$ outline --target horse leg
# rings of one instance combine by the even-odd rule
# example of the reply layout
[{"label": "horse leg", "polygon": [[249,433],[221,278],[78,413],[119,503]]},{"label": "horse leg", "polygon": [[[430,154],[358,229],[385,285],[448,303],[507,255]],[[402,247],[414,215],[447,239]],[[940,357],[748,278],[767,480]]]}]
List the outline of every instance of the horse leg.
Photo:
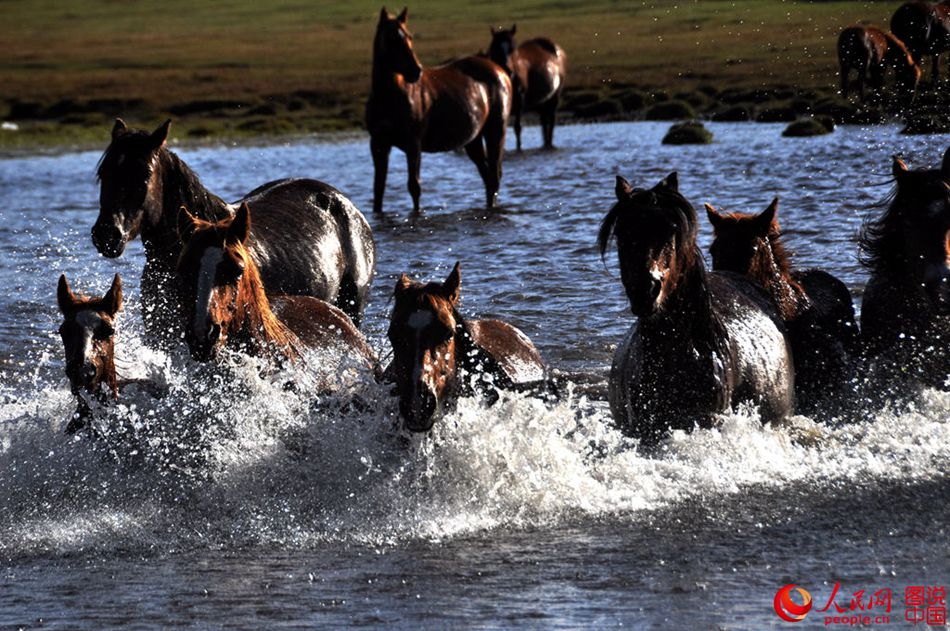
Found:
[{"label": "horse leg", "polygon": [[420,179],[421,157],[421,147],[417,146],[407,148],[406,153],[408,177],[407,186],[413,201],[413,213],[420,213],[420,202],[421,190]]},{"label": "horse leg", "polygon": [[933,55],[932,76],[933,85],[936,89],[939,83],[939,55]]},{"label": "horse leg", "polygon": [[389,156],[392,146],[374,138],[371,141],[371,151],[374,164],[374,188],[373,207],[374,213],[381,213],[383,206],[383,199],[384,195],[388,169]]},{"label": "horse leg", "polygon": [[523,100],[519,90],[515,87],[513,98],[512,108],[514,116],[514,128],[516,139],[516,148],[518,152],[522,152],[521,131],[522,128],[521,121]]},{"label": "horse leg", "polygon": [[848,98],[849,80],[848,82],[850,69],[846,66],[842,65],[840,69],[840,87],[842,98],[846,99]]},{"label": "horse leg", "polygon": [[556,94],[542,105],[540,111],[541,117],[544,149],[554,149],[553,140],[553,136],[556,119],[556,113],[560,96]]},{"label": "horse leg", "polygon": [[345,274],[341,280],[340,286],[335,305],[349,317],[356,328],[360,328],[364,303],[364,297],[360,293],[355,281],[350,274]]},{"label": "horse leg", "polygon": [[865,99],[864,86],[865,88],[865,82],[868,70],[868,66],[867,63],[862,63],[858,68],[858,84],[859,100],[863,103]]},{"label": "horse leg", "polygon": [[507,121],[502,111],[498,108],[485,124],[482,134],[485,140],[485,147],[487,155],[487,168],[490,185],[486,188],[487,198],[487,207],[490,209],[494,207],[497,201],[497,196],[502,178],[502,161],[504,152]]},{"label": "horse leg", "polygon": [[[465,150],[469,158],[476,166],[483,181],[486,190],[486,194],[490,199],[491,175],[489,171],[485,148],[483,144],[483,139],[481,134],[465,146]],[[492,208],[490,201],[487,207]]]}]

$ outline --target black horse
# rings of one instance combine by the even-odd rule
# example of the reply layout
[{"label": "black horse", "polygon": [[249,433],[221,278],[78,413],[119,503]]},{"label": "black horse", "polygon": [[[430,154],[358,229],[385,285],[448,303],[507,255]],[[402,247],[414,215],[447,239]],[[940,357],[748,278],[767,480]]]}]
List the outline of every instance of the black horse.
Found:
[{"label": "black horse", "polygon": [[950,148],[939,169],[909,169],[903,161],[895,157],[892,170],[897,184],[892,202],[881,216],[865,224],[860,240],[862,263],[871,273],[865,290],[861,314],[862,331],[869,358],[876,369],[875,373],[891,384],[899,386],[908,382],[945,388],[950,371]]},{"label": "black horse", "polygon": [[251,255],[260,269],[267,294],[309,295],[335,304],[358,325],[375,268],[376,252],[371,230],[364,216],[343,194],[327,184],[311,179],[283,179],[260,186],[233,204],[226,203],[203,186],[194,172],[175,154],[164,146],[171,121],[167,121],[151,133],[130,129],[118,118],[112,132],[112,141],[99,163],[100,213],[92,229],[92,240],[98,251],[109,258],[121,256],[127,242],[141,235],[146,254],[141,286],[144,323],[149,340],[165,347],[181,338],[181,295],[175,267],[183,246],[176,229],[178,215],[183,207],[200,219],[213,222],[232,217],[237,207],[246,202],[253,210],[255,220]]},{"label": "black horse", "polygon": [[923,57],[930,55],[933,59],[932,81],[935,85],[939,79],[939,55],[950,50],[950,0],[932,4],[924,0],[912,0],[901,5],[892,16],[891,32],[906,45],[917,64],[922,65]]},{"label": "black horse", "polygon": [[651,189],[634,189],[624,178],[617,176],[616,192],[617,202],[602,221],[598,241],[602,257],[606,252],[611,236],[616,237],[621,276],[633,314],[639,318],[615,353],[609,386],[610,409],[621,430],[648,443],[655,442],[669,429],[690,429],[696,424],[709,428],[716,414],[727,412],[739,403],[749,402],[758,408],[763,422],[780,421],[792,413],[794,405],[794,368],[782,320],[767,293],[744,278],[728,272],[707,272],[696,242],[698,227],[695,209],[678,191],[677,176],[674,172]]}]

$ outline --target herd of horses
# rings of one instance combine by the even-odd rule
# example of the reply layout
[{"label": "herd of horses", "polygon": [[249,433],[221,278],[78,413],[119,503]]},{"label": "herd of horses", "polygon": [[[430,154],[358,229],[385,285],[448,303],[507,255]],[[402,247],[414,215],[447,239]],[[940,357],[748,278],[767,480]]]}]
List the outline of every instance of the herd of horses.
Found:
[{"label": "herd of horses", "polygon": [[922,0],[912,0],[901,5],[892,16],[890,33],[873,26],[856,25],[846,28],[840,33],[837,46],[840,69],[841,94],[848,97],[850,86],[850,74],[852,70],[857,72],[857,88],[862,101],[865,95],[864,88],[867,81],[876,90],[883,88],[887,68],[893,68],[898,92],[904,103],[909,104],[913,99],[921,77],[924,57],[932,57],[932,79],[935,86],[939,80],[939,55],[950,51],[950,0],[944,0],[935,4]]},{"label": "herd of horses", "polygon": [[[706,204],[706,215],[715,232],[709,271],[696,241],[700,223],[695,208],[681,193],[675,171],[650,188],[640,188],[617,176],[614,203],[602,221],[597,238],[602,258],[615,241],[622,281],[635,321],[616,352],[609,380],[610,409],[618,428],[646,444],[656,443],[672,429],[712,426],[718,416],[745,403],[757,409],[763,422],[781,422],[792,414],[827,410],[870,393],[905,392],[915,385],[946,387],[950,361],[950,149],[937,169],[910,169],[897,157],[892,165],[897,189],[885,212],[867,222],[860,239],[861,260],[870,272],[858,327],[850,293],[842,282],[822,270],[792,270],[777,219],[778,198],[761,213],[725,212]],[[527,336],[506,321],[464,318],[460,311],[461,269],[458,262],[444,281],[420,283],[403,274],[395,284],[388,333],[393,359],[385,366],[359,329],[378,256],[372,232],[363,214],[339,190],[313,179],[285,179],[262,185],[232,204],[207,191],[195,173],[167,145],[169,121],[150,132],[131,129],[119,118],[97,170],[100,187],[99,214],[92,228],[92,242],[102,256],[119,257],[130,240],[141,237],[146,255],[140,297],[147,345],[174,350],[184,341],[196,362],[216,362],[225,348],[257,356],[275,367],[291,364],[313,368],[310,350],[347,360],[374,380],[393,384],[403,428],[426,433],[461,395],[497,398],[499,390],[521,391],[544,398],[561,390]],[[413,204],[418,209],[418,152],[464,146],[484,178],[489,207],[497,190],[504,136],[514,77],[523,87],[517,108],[536,106],[540,97],[554,98],[543,134],[545,146],[551,144],[557,96],[563,85],[563,50],[544,38],[514,47],[515,28],[494,31],[491,52],[423,70],[414,54],[405,11],[395,17],[382,10],[374,43],[373,86],[367,109],[376,174],[373,208],[380,210],[389,150],[394,145],[406,151]],[[95,407],[117,399],[126,383],[115,372],[116,320],[124,299],[118,274],[105,296],[78,296],[63,275],[57,289],[67,376],[78,405],[65,430],[71,434],[93,425]],[[558,79],[533,90],[533,72]]]}]

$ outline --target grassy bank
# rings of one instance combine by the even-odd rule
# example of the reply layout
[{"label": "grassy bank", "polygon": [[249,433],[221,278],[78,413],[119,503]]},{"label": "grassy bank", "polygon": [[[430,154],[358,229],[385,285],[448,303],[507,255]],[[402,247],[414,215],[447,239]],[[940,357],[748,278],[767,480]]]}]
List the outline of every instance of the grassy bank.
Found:
[{"label": "grassy bank", "polygon": [[[0,83],[3,87],[0,118],[17,124],[19,131],[0,131],[0,148],[64,143],[100,145],[112,117],[121,114],[133,122],[152,125],[165,116],[174,117],[179,135],[196,138],[309,132],[359,127],[368,86],[371,44],[380,0],[339,3],[320,0],[225,0],[208,4],[176,0],[123,2],[96,0],[9,0],[0,4]],[[700,115],[731,117],[772,115],[783,120],[790,110],[810,112],[818,104],[833,108],[836,64],[834,46],[839,29],[858,20],[886,24],[899,2],[740,0],[666,1],[623,3],[607,0],[512,0],[503,4],[444,0],[416,2],[410,6],[410,23],[421,60],[427,65],[487,48],[490,26],[518,22],[520,36],[549,35],[568,51],[570,88],[565,105],[566,117],[599,118],[646,116],[660,103],[681,100]]]}]

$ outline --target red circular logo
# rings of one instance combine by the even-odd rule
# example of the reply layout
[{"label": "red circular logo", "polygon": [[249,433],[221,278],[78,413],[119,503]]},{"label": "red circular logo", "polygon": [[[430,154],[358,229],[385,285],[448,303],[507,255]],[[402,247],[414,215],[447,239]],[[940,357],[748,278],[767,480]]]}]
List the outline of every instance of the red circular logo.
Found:
[{"label": "red circular logo", "polygon": [[[812,607],[812,599],[810,593],[803,588],[799,587],[795,584],[789,584],[779,589],[774,598],[774,608],[779,617],[788,622],[798,622],[803,620]],[[791,597],[791,591],[797,591],[803,600],[803,604],[798,604],[793,601]]]}]

